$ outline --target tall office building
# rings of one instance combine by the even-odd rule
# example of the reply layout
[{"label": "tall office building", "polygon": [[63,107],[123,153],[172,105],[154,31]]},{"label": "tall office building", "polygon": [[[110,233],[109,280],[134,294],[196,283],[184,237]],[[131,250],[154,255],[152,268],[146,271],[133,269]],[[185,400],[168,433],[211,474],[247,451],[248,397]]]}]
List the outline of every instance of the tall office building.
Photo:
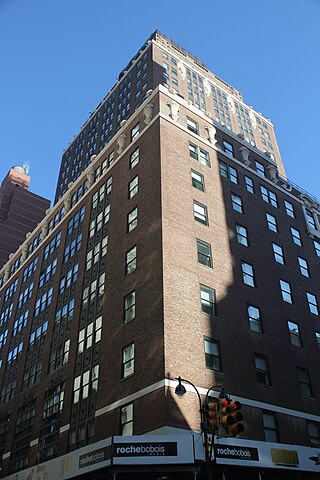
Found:
[{"label": "tall office building", "polygon": [[[44,217],[47,209],[50,207],[50,201],[29,191],[30,177],[23,166],[14,166],[8,173],[1,184],[0,191],[0,269],[9,260],[9,255],[15,252],[25,239],[27,233],[31,232]],[[19,259],[17,263],[14,268],[18,267]]]},{"label": "tall office building", "polygon": [[[0,421],[1,477],[8,480],[61,479],[161,479],[197,478],[238,479],[316,479],[320,473],[319,381],[320,331],[318,298],[320,250],[319,201],[286,179],[271,122],[245,104],[240,93],[208,71],[205,65],[156,31],[122,73],[116,85],[93,114],[63,156],[55,206],[0,272]],[[220,404],[226,396],[242,404],[244,431],[235,436],[223,426],[224,411],[220,410],[220,426],[207,430],[202,403]],[[102,128],[113,114],[113,122],[105,146]],[[15,272],[10,267],[21,254],[22,262]]]}]

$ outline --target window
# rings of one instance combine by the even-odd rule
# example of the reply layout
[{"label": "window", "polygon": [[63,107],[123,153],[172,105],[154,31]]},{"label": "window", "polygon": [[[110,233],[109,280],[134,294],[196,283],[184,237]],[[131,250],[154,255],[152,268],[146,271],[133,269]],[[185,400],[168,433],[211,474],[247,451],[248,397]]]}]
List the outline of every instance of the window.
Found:
[{"label": "window", "polygon": [[126,378],[134,373],[134,343],[131,343],[131,344],[123,348],[122,353],[122,378]]},{"label": "window", "polygon": [[68,245],[65,248],[63,261],[64,263],[68,261],[69,259],[73,257],[76,252],[80,249],[81,245],[82,237],[82,233],[80,232],[78,236]]},{"label": "window", "polygon": [[277,233],[278,231],[277,225],[277,221],[275,217],[272,215],[268,213],[266,213],[267,224],[269,229],[274,232]]},{"label": "window", "polygon": [[201,308],[202,312],[212,316],[216,315],[215,314],[215,290],[209,287],[202,285],[200,285],[200,294]]},{"label": "window", "polygon": [[308,225],[313,229],[316,229],[316,226],[314,217],[311,211],[306,209],[305,209],[307,221]]},{"label": "window", "polygon": [[199,126],[197,122],[192,119],[187,117],[187,126],[188,130],[192,131],[193,133],[198,134],[199,132]]},{"label": "window", "polygon": [[253,180],[249,177],[245,176],[245,183],[247,191],[253,194],[254,194],[254,187]]},{"label": "window", "polygon": [[312,313],[316,315],[319,315],[318,308],[317,299],[315,295],[311,293],[307,292],[306,293],[307,299],[309,307],[310,313]]},{"label": "window", "polygon": [[85,350],[89,348],[93,345],[97,343],[101,340],[102,324],[102,316],[99,316],[95,321],[90,323],[84,328],[79,331],[78,340],[78,353],[82,353]]},{"label": "window", "polygon": [[233,148],[232,144],[231,144],[228,142],[224,140],[223,143],[223,147],[225,152],[228,156],[233,157],[234,155]]},{"label": "window", "polygon": [[139,149],[138,147],[130,156],[129,170],[133,169],[139,162],[140,158],[140,154]]},{"label": "window", "polygon": [[126,436],[130,436],[133,435],[133,404],[129,404],[121,408],[120,413],[120,435]]},{"label": "window", "polygon": [[208,244],[200,240],[197,240],[197,245],[198,263],[199,263],[208,267],[212,268],[211,250],[211,246]]},{"label": "window", "polygon": [[128,275],[134,271],[136,270],[136,257],[137,251],[136,246],[126,253],[126,266],[125,271],[126,275]]},{"label": "window", "polygon": [[320,348],[320,332],[317,332],[316,330],[315,334],[316,342],[319,348]]},{"label": "window", "polygon": [[239,196],[235,194],[231,193],[231,198],[232,208],[239,213],[243,213],[243,211],[242,198]]},{"label": "window", "polygon": [[262,186],[260,186],[260,187],[262,198],[265,202],[270,203],[272,206],[277,207],[278,207],[277,199],[276,194],[266,188]]},{"label": "window", "polygon": [[265,166],[259,162],[257,161],[255,161],[255,165],[257,173],[262,177],[265,177],[266,176],[265,171]]},{"label": "window", "polygon": [[255,284],[254,273],[252,265],[249,264],[245,262],[242,262],[241,265],[242,269],[242,273],[243,281],[246,285],[248,285],[252,287],[255,287]]},{"label": "window", "polygon": [[209,156],[208,152],[204,150],[196,145],[190,142],[189,145],[189,152],[190,156],[198,161],[202,164],[206,166],[210,166]]},{"label": "window", "polygon": [[217,340],[207,339],[205,337],[204,342],[205,362],[206,368],[216,371],[221,371],[221,367],[220,350],[219,342]]},{"label": "window", "polygon": [[78,268],[79,264],[77,263],[67,271],[67,274],[63,277],[61,278],[60,282],[59,291],[59,295],[62,294],[65,289],[70,287],[72,283],[73,283],[77,280],[78,274]]},{"label": "window", "polygon": [[32,283],[20,293],[18,301],[18,308],[20,308],[23,304],[29,300],[32,294],[34,284]]},{"label": "window", "polygon": [[140,130],[139,125],[139,123],[137,123],[131,130],[131,142],[135,140],[136,140],[136,139],[139,135]]},{"label": "window", "polygon": [[127,218],[127,230],[128,234],[130,232],[137,227],[137,222],[138,210],[136,206],[128,215]]},{"label": "window", "polygon": [[293,303],[291,289],[291,287],[289,283],[285,281],[280,279],[280,288],[283,301],[284,301],[291,304]]},{"label": "window", "polygon": [[51,304],[52,298],[53,288],[52,286],[49,290],[44,293],[43,294],[40,298],[38,298],[35,305],[34,316],[35,317],[46,308]]},{"label": "window", "polygon": [[236,184],[238,184],[238,177],[237,170],[229,165],[222,161],[219,161],[219,165],[220,175],[223,177],[227,178],[232,182]]},{"label": "window", "polygon": [[301,347],[302,346],[301,341],[300,332],[298,324],[297,324],[293,322],[289,321],[287,322],[290,336],[291,344],[295,346]]},{"label": "window", "polygon": [[298,262],[301,274],[306,277],[310,277],[310,274],[308,265],[307,260],[304,259],[300,257],[298,257]]},{"label": "window", "polygon": [[314,240],[313,240],[316,253],[319,258],[320,256],[320,243],[318,241]]},{"label": "window", "polygon": [[320,424],[312,421],[308,421],[308,431],[311,445],[315,447],[320,447]]},{"label": "window", "polygon": [[284,255],[282,247],[274,243],[272,243],[272,247],[274,255],[274,258],[276,262],[281,264],[283,265],[285,264]]},{"label": "window", "polygon": [[78,402],[83,399],[87,398],[88,396],[93,395],[97,392],[98,385],[99,365],[97,365],[77,376],[74,380],[73,395],[73,402],[74,404]]},{"label": "window", "polygon": [[57,263],[57,259],[56,257],[53,261],[53,262],[48,265],[47,265],[46,269],[42,270],[40,273],[39,283],[39,287],[43,286],[44,283],[48,281],[50,277],[51,277],[56,273]]},{"label": "window", "polygon": [[135,304],[136,298],[135,291],[133,291],[124,297],[124,323],[127,323],[131,321],[135,318]]},{"label": "window", "polygon": [[278,434],[278,428],[277,424],[276,415],[272,413],[263,412],[263,423],[265,435],[265,440],[269,442],[276,443],[277,443],[279,439]]},{"label": "window", "polygon": [[312,392],[309,374],[308,370],[300,367],[297,367],[297,371],[301,395],[309,397],[313,397]]},{"label": "window", "polygon": [[31,276],[35,271],[37,267],[38,261],[38,257],[36,257],[25,269],[23,273],[22,282],[22,283],[26,281],[27,279],[31,277]]},{"label": "window", "polygon": [[207,207],[194,201],[194,219],[199,222],[203,224],[208,225],[208,220]]},{"label": "window", "polygon": [[298,230],[292,227],[291,226],[291,231],[293,242],[294,243],[299,246],[302,246],[301,238],[300,233]]},{"label": "window", "polygon": [[294,208],[293,204],[292,204],[286,200],[284,200],[284,202],[285,210],[287,215],[293,218],[295,218],[295,215]]},{"label": "window", "polygon": [[67,230],[67,235],[68,235],[74,230],[83,222],[85,214],[85,206],[84,206],[78,211],[77,211],[75,215],[69,220]]},{"label": "window", "polygon": [[257,380],[259,384],[261,384],[269,386],[271,385],[271,380],[269,370],[268,360],[266,356],[255,355],[255,364],[257,376]]},{"label": "window", "polygon": [[138,192],[138,176],[135,176],[129,183],[129,199],[136,195]]},{"label": "window", "polygon": [[204,176],[201,174],[195,171],[191,170],[192,186],[196,188],[201,191],[204,191]]},{"label": "window", "polygon": [[2,349],[6,343],[8,333],[8,329],[7,329],[2,333],[0,335],[0,349]]},{"label": "window", "polygon": [[262,328],[260,310],[259,308],[249,304],[247,308],[249,325],[250,330],[260,333],[262,333]]},{"label": "window", "polygon": [[248,246],[248,235],[246,227],[240,225],[236,225],[236,234],[238,243],[239,243],[244,246]]}]

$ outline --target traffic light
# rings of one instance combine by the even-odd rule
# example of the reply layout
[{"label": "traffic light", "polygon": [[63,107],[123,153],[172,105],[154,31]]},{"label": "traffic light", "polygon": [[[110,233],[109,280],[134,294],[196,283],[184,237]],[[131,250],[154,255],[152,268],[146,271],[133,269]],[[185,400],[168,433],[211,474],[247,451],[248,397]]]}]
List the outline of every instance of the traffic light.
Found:
[{"label": "traffic light", "polygon": [[234,423],[234,419],[231,413],[230,403],[231,403],[230,399],[226,398],[221,398],[220,401],[220,424],[225,430],[227,432],[229,427]]},{"label": "traffic light", "polygon": [[208,404],[208,423],[210,427],[214,428],[219,426],[219,406],[218,402],[212,402]]},{"label": "traffic light", "polygon": [[229,407],[230,411],[229,415],[232,417],[232,421],[229,425],[228,429],[228,433],[234,436],[238,435],[244,431],[244,427],[243,423],[241,423],[243,419],[243,414],[240,412],[241,408],[241,403],[238,401],[228,401],[230,402],[228,406]]}]

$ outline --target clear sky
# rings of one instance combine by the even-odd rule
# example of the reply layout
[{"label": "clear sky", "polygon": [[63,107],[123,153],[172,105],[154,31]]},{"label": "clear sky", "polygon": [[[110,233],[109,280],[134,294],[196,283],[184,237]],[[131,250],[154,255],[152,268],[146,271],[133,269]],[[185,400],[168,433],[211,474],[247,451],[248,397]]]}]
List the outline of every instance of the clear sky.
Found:
[{"label": "clear sky", "polygon": [[184,0],[162,2],[141,0],[114,2],[106,0],[0,0],[0,131],[1,139],[0,162],[0,181],[12,165],[30,163],[31,190],[53,200],[62,152],[94,109],[116,81],[118,74],[153,31],[157,29],[205,62],[210,70],[243,93],[245,102],[273,121],[288,178],[319,198],[320,158],[318,145],[319,137],[320,93],[320,0],[203,0],[199,2]]}]

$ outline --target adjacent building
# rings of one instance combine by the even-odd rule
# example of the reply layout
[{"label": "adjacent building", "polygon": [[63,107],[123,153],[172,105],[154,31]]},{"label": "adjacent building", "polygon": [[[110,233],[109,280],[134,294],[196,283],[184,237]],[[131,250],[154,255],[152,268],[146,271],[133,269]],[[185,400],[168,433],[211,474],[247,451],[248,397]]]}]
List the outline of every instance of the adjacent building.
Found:
[{"label": "adjacent building", "polygon": [[[50,206],[50,201],[29,191],[30,178],[27,173],[24,167],[18,166],[14,166],[10,170],[2,182],[0,189],[0,269],[9,260],[9,255],[15,252],[25,239],[27,233],[32,232],[39,222],[44,218],[46,211]],[[16,269],[20,265],[17,262]]]},{"label": "adjacent building", "polygon": [[[320,386],[318,370],[320,351],[319,287],[320,281],[320,209],[318,201],[286,178],[271,122],[245,104],[240,93],[208,71],[205,65],[156,31],[144,45],[63,156],[55,205],[0,272],[0,419],[1,477],[9,480],[52,479],[209,478],[205,463],[207,459],[214,479],[314,479],[319,477],[320,421]],[[206,451],[201,432],[199,404],[209,392],[211,400],[218,397],[222,386],[231,399],[241,402],[245,429],[238,437],[225,437],[221,427]],[[114,93],[112,136],[88,150],[88,137],[102,140],[100,130],[89,134],[96,122],[102,122],[104,106]],[[145,71],[147,86],[130,104],[126,118],[118,117],[120,92],[132,95]],[[183,398],[174,394],[180,375],[187,390]],[[10,268],[21,255],[21,262],[15,272]],[[86,139],[79,153],[80,136]]]}]

